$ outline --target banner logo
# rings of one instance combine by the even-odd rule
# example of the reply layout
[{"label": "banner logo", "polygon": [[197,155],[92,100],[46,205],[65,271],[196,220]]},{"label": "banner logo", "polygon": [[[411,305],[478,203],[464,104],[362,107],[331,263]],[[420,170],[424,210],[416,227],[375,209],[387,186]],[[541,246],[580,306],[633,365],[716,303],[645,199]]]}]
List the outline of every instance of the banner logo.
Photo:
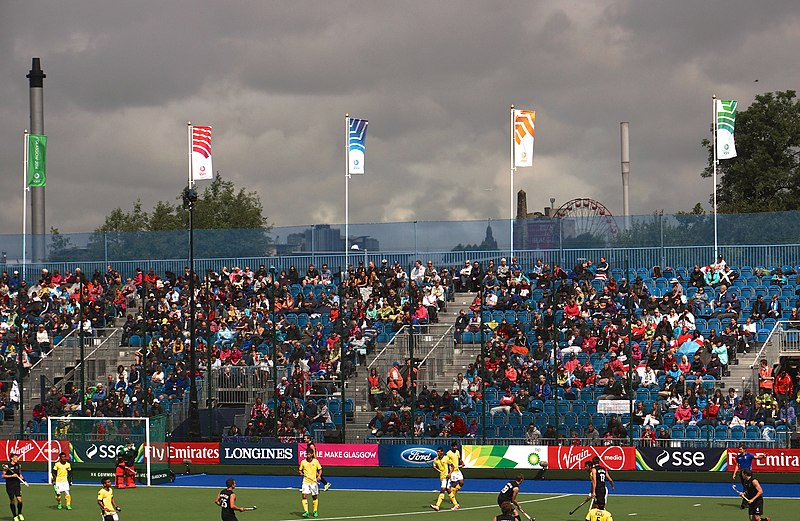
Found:
[{"label": "banner logo", "polygon": [[431,463],[438,453],[433,449],[421,447],[416,448],[410,448],[403,451],[400,456],[402,460],[411,463]]}]

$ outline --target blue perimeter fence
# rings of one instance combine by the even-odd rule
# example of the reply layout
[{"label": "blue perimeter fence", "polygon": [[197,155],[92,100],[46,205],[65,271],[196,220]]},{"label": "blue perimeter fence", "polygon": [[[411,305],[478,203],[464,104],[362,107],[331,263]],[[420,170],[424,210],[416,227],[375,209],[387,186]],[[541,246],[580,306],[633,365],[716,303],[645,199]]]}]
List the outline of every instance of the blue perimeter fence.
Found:
[{"label": "blue perimeter fence", "polygon": [[[194,249],[197,272],[235,266],[256,268],[261,264],[287,270],[292,264],[303,274],[308,264],[327,264],[334,271],[362,261],[379,263],[385,258],[409,268],[416,259],[431,260],[439,266],[460,266],[467,260],[486,261],[514,255],[527,270],[540,258],[549,264],[558,263],[568,269],[583,259],[606,257],[614,268],[677,267],[714,262],[714,221],[712,216],[688,214],[632,216],[626,219],[593,213],[591,203],[561,218],[537,217],[509,220],[453,221],[423,221],[349,225],[349,241],[344,240],[344,226],[325,224],[257,229],[195,230]],[[85,271],[97,269],[103,272],[110,263],[125,276],[131,276],[137,268],[181,273],[187,263],[189,239],[188,230],[176,230],[135,232],[97,232],[38,236],[0,235],[0,261],[6,268],[34,277],[43,268],[64,272],[79,266]],[[718,251],[733,266],[794,266],[800,263],[800,212],[718,215]]]}]

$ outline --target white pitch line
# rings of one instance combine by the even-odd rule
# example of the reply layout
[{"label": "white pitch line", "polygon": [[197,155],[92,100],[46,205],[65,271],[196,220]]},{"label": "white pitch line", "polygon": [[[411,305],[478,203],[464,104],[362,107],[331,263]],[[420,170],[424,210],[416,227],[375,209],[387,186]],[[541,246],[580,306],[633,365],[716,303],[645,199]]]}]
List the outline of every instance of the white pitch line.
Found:
[{"label": "white pitch line", "polygon": [[[384,514],[377,514],[341,517],[324,517],[326,521],[346,520],[357,519],[367,519],[387,517],[407,516],[414,515],[431,514],[435,512],[432,510],[423,510],[425,511],[407,512],[399,512]],[[571,496],[574,494],[561,494],[563,495],[552,496],[524,501],[520,501],[519,503],[532,503],[562,498]],[[497,505],[487,505],[483,506],[469,507],[460,508],[458,511],[476,510],[491,508],[498,508]],[[296,521],[296,517],[280,521]],[[449,511],[449,509],[441,510],[441,513]]]}]

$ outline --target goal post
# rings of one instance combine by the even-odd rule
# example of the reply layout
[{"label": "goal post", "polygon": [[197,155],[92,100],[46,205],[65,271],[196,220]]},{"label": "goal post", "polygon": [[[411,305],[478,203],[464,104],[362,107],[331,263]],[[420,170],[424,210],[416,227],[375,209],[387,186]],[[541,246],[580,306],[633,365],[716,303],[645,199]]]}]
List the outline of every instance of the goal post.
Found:
[{"label": "goal post", "polygon": [[[146,417],[92,417],[71,416],[67,417],[51,417],[47,419],[47,432],[48,446],[60,441],[69,441],[69,459],[76,474],[90,480],[109,477],[114,481],[117,458],[120,454],[127,454],[133,464],[136,474],[136,481],[149,486],[155,483],[166,481],[168,474],[166,463],[152,457],[159,451],[151,450],[153,446],[163,445],[166,439],[166,416]],[[56,453],[48,456],[48,484],[52,479],[50,470],[58,457]],[[131,454],[126,453],[126,448],[131,449]]]}]

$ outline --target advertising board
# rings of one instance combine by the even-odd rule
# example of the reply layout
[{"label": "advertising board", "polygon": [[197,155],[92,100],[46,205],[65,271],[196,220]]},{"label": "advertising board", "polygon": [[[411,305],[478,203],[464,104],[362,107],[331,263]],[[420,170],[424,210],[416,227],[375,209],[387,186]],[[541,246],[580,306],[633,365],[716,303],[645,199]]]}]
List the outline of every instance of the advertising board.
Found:
[{"label": "advertising board", "polygon": [[727,468],[726,450],[722,448],[661,448],[641,447],[636,450],[636,470],[668,471],[723,471]]},{"label": "advertising board", "polygon": [[[754,472],[800,472],[800,449],[767,449],[753,448],[746,451],[755,454],[763,453],[767,458],[760,460],[754,459],[752,467]],[[733,471],[735,466],[735,458],[738,453],[738,449],[730,448],[727,451],[727,470]]]},{"label": "advertising board", "polygon": [[[317,453],[317,458],[322,466],[379,466],[378,446],[373,444],[328,444],[322,443],[315,445]],[[306,457],[306,444],[298,444],[298,462]]]},{"label": "advertising board", "polygon": [[298,461],[298,447],[297,443],[282,444],[271,442],[229,442],[223,441],[220,445],[219,459],[222,464],[272,465],[296,465]]},{"label": "advertising board", "polygon": [[585,461],[596,457],[600,458],[601,465],[610,470],[633,470],[636,466],[636,456],[634,447],[618,446],[549,446],[548,462],[550,469],[569,470],[583,470]]},{"label": "advertising board", "polygon": [[538,469],[542,468],[541,462],[548,462],[548,447],[544,446],[519,445],[515,446],[486,445],[464,445],[461,450],[465,468],[495,468]]},{"label": "advertising board", "polygon": [[436,445],[425,445],[403,444],[394,445],[386,444],[379,444],[378,449],[379,461],[381,466],[404,467],[430,467],[436,455]]},{"label": "advertising board", "polygon": [[68,441],[55,441],[50,442],[37,440],[2,440],[0,443],[0,460],[5,461],[10,460],[10,454],[14,453],[19,455],[22,462],[36,462],[57,461],[59,453],[63,451],[69,454],[70,448]]}]

